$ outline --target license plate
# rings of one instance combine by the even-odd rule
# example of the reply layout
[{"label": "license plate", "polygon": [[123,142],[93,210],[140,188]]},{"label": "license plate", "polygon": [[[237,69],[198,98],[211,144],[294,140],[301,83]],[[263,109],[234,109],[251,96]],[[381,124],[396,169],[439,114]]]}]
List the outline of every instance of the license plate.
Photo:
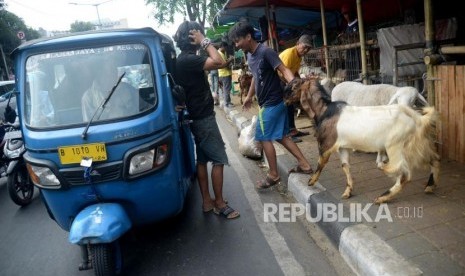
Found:
[{"label": "license plate", "polygon": [[62,164],[72,164],[81,163],[81,160],[85,158],[87,159],[92,158],[92,161],[103,161],[107,159],[107,155],[105,145],[104,143],[95,143],[91,144],[86,144],[69,146],[63,147],[59,147],[58,150],[59,157]]}]

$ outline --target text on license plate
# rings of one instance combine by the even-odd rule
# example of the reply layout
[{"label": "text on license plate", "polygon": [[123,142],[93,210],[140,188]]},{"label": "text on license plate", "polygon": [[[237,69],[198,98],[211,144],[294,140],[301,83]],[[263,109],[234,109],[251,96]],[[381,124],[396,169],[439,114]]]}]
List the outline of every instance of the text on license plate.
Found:
[{"label": "text on license plate", "polygon": [[61,147],[58,148],[58,153],[60,160],[62,164],[71,164],[80,163],[83,158],[92,158],[93,161],[103,161],[107,159],[107,155],[105,145],[104,143],[94,143],[92,144],[86,144]]}]

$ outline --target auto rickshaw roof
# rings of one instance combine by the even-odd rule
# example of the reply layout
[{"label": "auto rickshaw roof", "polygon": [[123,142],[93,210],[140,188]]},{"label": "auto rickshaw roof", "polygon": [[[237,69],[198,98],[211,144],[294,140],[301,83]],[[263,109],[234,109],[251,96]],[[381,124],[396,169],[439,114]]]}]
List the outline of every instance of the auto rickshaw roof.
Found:
[{"label": "auto rickshaw roof", "polygon": [[70,41],[74,41],[82,39],[83,40],[95,38],[122,36],[126,36],[130,34],[135,34],[152,35],[159,36],[163,44],[168,44],[174,48],[173,40],[167,35],[156,31],[153,28],[147,27],[143,28],[131,28],[121,29],[99,30],[72,33],[54,36],[52,37],[45,37],[32,40],[26,42],[15,48],[10,55],[15,56],[19,52],[25,49],[36,46],[44,46],[57,43],[65,43]]}]

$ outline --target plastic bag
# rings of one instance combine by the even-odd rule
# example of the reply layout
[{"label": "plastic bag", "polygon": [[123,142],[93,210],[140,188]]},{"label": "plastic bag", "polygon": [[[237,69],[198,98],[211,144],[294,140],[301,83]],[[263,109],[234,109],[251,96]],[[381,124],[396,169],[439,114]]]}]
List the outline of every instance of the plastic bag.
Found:
[{"label": "plastic bag", "polygon": [[257,117],[258,116],[254,115],[251,120],[251,124],[245,127],[241,130],[240,135],[238,139],[239,148],[239,152],[243,155],[250,158],[257,159],[262,158],[262,147],[261,143],[255,141],[255,133],[257,121]]}]

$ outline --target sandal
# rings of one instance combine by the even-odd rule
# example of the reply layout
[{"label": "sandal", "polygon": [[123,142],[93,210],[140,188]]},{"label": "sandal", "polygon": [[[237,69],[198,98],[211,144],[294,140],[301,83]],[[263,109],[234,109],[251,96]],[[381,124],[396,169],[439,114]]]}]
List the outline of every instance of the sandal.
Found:
[{"label": "sandal", "polygon": [[212,206],[210,206],[206,208],[204,207],[202,207],[202,209],[203,213],[207,213],[213,210],[215,208]]},{"label": "sandal", "polygon": [[302,131],[296,130],[295,131],[291,131],[290,136],[295,137],[299,137],[309,135],[309,132]]},{"label": "sandal", "polygon": [[[212,203],[212,205],[206,208],[203,206],[202,205],[202,209],[203,213],[207,213],[213,210],[214,209],[214,205]],[[224,199],[224,203],[227,204],[228,204],[228,200],[226,199]]]},{"label": "sandal", "polygon": [[307,170],[303,170],[300,166],[295,166],[297,167],[291,168],[288,172],[289,174],[292,173],[310,174],[313,174],[313,169],[311,168]]},{"label": "sandal", "polygon": [[227,219],[232,219],[236,218],[240,216],[240,213],[235,210],[228,205],[226,205],[226,206],[220,209],[216,208],[213,208],[213,212],[218,215],[220,215]]},{"label": "sandal", "polygon": [[265,179],[257,182],[256,189],[261,190],[267,189],[278,184],[280,181],[280,177],[279,177],[276,179],[275,180],[270,177],[267,175]]},{"label": "sandal", "polygon": [[303,140],[299,138],[296,136],[290,136],[290,137],[294,143],[299,143],[303,141]]}]

